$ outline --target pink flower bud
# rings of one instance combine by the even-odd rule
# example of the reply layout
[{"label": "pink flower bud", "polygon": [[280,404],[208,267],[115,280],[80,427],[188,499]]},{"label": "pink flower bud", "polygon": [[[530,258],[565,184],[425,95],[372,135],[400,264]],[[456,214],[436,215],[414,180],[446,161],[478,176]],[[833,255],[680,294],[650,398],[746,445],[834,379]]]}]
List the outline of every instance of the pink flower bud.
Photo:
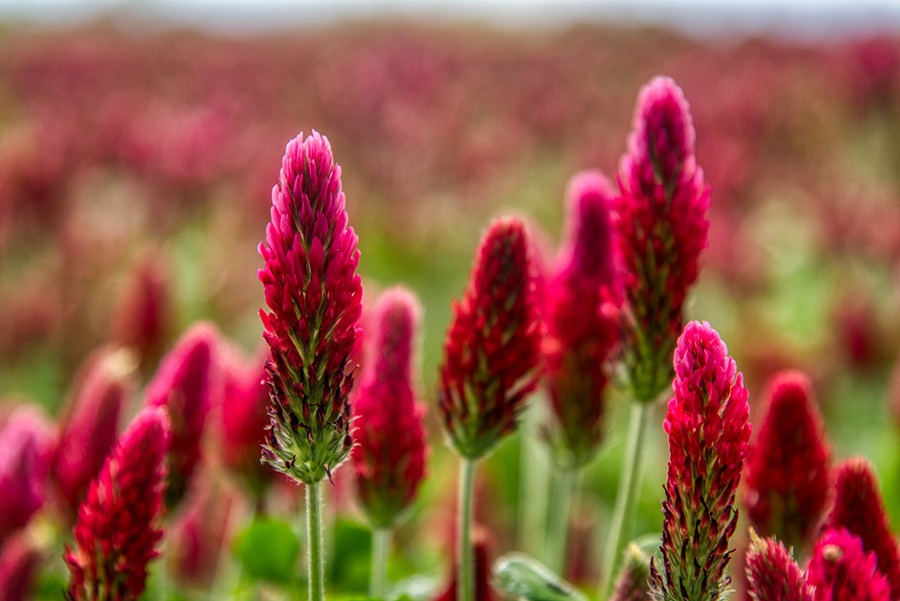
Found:
[{"label": "pink flower bud", "polygon": [[826,522],[827,527],[833,529],[844,528],[860,539],[864,550],[875,554],[878,568],[890,585],[892,599],[900,599],[900,552],[897,541],[891,531],[888,518],[872,467],[865,458],[851,458],[838,465],[835,486],[834,504]]},{"label": "pink flower bud", "polygon": [[413,367],[421,318],[421,308],[415,296],[405,288],[397,287],[384,292],[375,307],[372,318],[373,328],[367,361],[354,407],[354,446],[351,456],[355,470],[358,498],[374,526],[389,527],[412,500],[424,475],[427,450],[423,425],[424,407],[416,402],[413,379]]},{"label": "pink flower bud", "polygon": [[761,539],[751,528],[751,542],[746,558],[746,568],[749,596],[752,601],[813,601],[813,588],[807,584],[805,575],[782,543],[775,538]]},{"label": "pink flower bud", "polygon": [[694,151],[695,134],[691,115],[682,91],[669,77],[656,77],[641,90],[626,154],[621,160],[618,182],[621,193],[614,210],[614,224],[618,233],[619,248],[624,267],[627,317],[625,366],[632,394],[640,401],[652,400],[663,390],[671,377],[668,361],[681,328],[683,305],[689,288],[697,278],[699,253],[707,246],[709,189],[704,183],[702,170],[697,166]]},{"label": "pink flower bud", "polygon": [[148,407],[141,412],[122,436],[97,477],[90,485],[86,501],[79,507],[77,523],[74,530],[75,546],[66,550],[65,557],[71,576],[68,598],[73,601],[97,601],[112,599],[124,601],[137,600],[145,588],[148,563],[158,555],[157,544],[163,534],[158,522],[162,511],[165,482],[165,459],[169,438],[169,419],[165,413],[154,407]]},{"label": "pink flower bud", "polygon": [[651,601],[651,596],[649,579],[650,573],[650,560],[636,545],[631,544],[626,551],[624,563],[618,578],[610,601]]},{"label": "pink flower bud", "polygon": [[287,145],[277,186],[273,187],[271,217],[264,242],[258,248],[266,264],[259,272],[270,312],[261,311],[265,339],[272,355],[267,367],[272,403],[270,408],[272,428],[264,452],[265,459],[275,469],[307,484],[320,481],[346,459],[351,449],[349,395],[353,382],[349,359],[354,346],[361,309],[362,290],[360,277],[356,272],[359,256],[356,233],[348,224],[340,167],[335,163],[328,140],[314,131],[305,141],[301,134]]},{"label": "pink flower bud", "polygon": [[66,414],[62,422],[60,438],[54,465],[54,477],[57,489],[73,515],[83,500],[89,484],[96,476],[114,445],[118,435],[119,418],[123,405],[134,388],[133,373],[135,358],[124,350],[102,349],[89,358],[78,377]]},{"label": "pink flower bud", "polygon": [[763,534],[775,536],[789,545],[803,548],[808,544],[821,518],[829,497],[830,488],[829,475],[830,451],[824,439],[824,426],[818,410],[809,378],[801,372],[787,371],[776,375],[769,383],[766,411],[754,445],[751,449],[746,468],[744,502],[753,525]]},{"label": "pink flower bud", "polygon": [[505,435],[514,430],[518,413],[523,407],[525,396],[535,388],[539,376],[540,344],[542,329],[536,303],[534,277],[525,225],[517,218],[502,218],[492,223],[480,244],[468,286],[461,301],[454,303],[452,321],[446,334],[438,400],[441,417],[452,444],[462,456],[473,459],[483,456]]},{"label": "pink flower bud", "polygon": [[134,350],[137,354],[142,370],[155,364],[163,351],[166,338],[170,328],[171,312],[167,275],[160,260],[155,257],[148,257],[138,264],[119,293],[116,305],[110,326],[112,340],[118,344]]},{"label": "pink flower bud", "polygon": [[544,288],[544,316],[548,330],[542,346],[547,367],[547,383],[556,429],[550,436],[558,459],[563,465],[581,466],[591,459],[603,436],[604,396],[608,380],[609,360],[619,341],[620,333],[618,309],[621,303],[621,286],[614,266],[610,208],[614,195],[609,181],[600,172],[585,172],[574,177],[569,187],[568,234],[552,274]]},{"label": "pink flower bud", "polygon": [[861,540],[846,529],[827,530],[816,544],[808,568],[808,581],[815,589],[814,601],[891,601],[890,586],[886,578],[877,568],[877,559],[875,554],[864,550]]},{"label": "pink flower bud", "polygon": [[154,377],[146,387],[146,407],[166,407],[171,420],[171,442],[169,446],[169,481],[167,491],[167,503],[171,505],[178,502],[185,493],[194,470],[201,458],[201,442],[207,415],[213,400],[221,394],[221,375],[219,369],[217,351],[217,334],[212,324],[200,323],[188,330],[164,358]]},{"label": "pink flower bud", "polygon": [[736,526],[738,514],[735,497],[743,463],[748,451],[750,433],[748,396],[742,378],[719,335],[706,323],[689,322],[678,341],[674,357],[674,396],[669,402],[664,428],[668,435],[670,453],[663,511],[662,551],[664,574],[660,574],[655,565],[651,565],[651,587],[666,599],[690,601],[714,601],[720,598],[728,583],[725,571],[732,551],[728,549],[729,540]]}]

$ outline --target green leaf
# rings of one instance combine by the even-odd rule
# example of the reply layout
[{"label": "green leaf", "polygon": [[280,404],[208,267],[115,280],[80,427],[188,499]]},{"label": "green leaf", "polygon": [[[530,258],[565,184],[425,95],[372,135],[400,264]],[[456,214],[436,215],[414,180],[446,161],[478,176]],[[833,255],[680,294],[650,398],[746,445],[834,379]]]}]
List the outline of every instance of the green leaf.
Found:
[{"label": "green leaf", "polygon": [[508,598],[515,599],[526,599],[530,601],[586,601],[584,595],[545,566],[530,556],[519,553],[511,553],[500,558],[493,564],[493,585],[503,591]]},{"label": "green leaf", "polygon": [[255,519],[236,537],[234,547],[235,556],[241,562],[244,576],[254,580],[263,580],[283,584],[290,583],[297,580],[297,564],[301,546],[298,536],[287,522],[269,517]]},{"label": "green leaf", "polygon": [[334,523],[334,546],[332,554],[328,560],[327,567],[330,582],[343,593],[365,593],[368,588],[371,554],[371,530],[366,526],[355,521],[339,518]]}]

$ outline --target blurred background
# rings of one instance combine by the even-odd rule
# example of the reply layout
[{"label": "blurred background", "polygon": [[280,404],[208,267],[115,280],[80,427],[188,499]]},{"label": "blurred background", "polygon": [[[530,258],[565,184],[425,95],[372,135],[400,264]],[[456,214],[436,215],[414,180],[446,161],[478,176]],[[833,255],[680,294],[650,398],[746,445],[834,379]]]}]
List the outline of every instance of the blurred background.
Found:
[{"label": "blurred background", "polygon": [[[187,0],[135,1],[0,0],[0,416],[29,401],[57,416],[79,367],[93,350],[108,342],[136,348],[144,382],[187,325],[208,319],[249,353],[261,349],[260,243],[285,143],[301,131],[318,130],[329,138],[341,166],[351,222],[359,234],[366,303],[385,287],[401,282],[418,293],[426,309],[420,392],[430,411],[451,300],[462,294],[478,237],[492,217],[511,211],[529,217],[552,253],[561,231],[566,181],[580,169],[600,169],[612,176],[624,151],[638,89],[656,74],[670,75],[683,87],[695,118],[698,160],[712,189],[710,242],[688,312],[719,330],[747,379],[754,411],[758,412],[767,376],[782,368],[802,368],[812,375],[837,458],[864,453],[875,463],[896,525],[900,519],[900,385],[892,384],[900,343],[900,2],[751,1],[480,2],[323,2]],[[620,399],[612,398],[607,446],[584,477],[575,542],[582,545],[578,578],[590,579],[596,566],[594,539],[615,494],[626,412]],[[516,464],[523,443],[517,434],[486,462],[484,512],[498,552],[518,548],[515,523],[521,493]],[[401,544],[416,545],[416,528],[430,522],[452,492],[455,461],[446,450],[433,411],[429,417],[433,464],[420,507],[401,536]],[[661,426],[646,471],[640,528],[657,530],[666,452]],[[432,543],[427,568],[415,564],[407,572],[434,570],[444,562]]]}]

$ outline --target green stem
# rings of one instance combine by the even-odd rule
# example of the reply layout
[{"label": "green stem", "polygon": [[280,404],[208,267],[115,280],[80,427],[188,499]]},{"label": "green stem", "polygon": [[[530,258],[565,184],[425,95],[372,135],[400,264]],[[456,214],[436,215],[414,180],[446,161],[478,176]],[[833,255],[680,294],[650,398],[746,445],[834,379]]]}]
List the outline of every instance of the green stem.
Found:
[{"label": "green stem", "polygon": [[386,572],[391,540],[391,529],[384,527],[373,528],[372,537],[372,558],[370,578],[370,596],[384,599],[387,591],[387,579]]},{"label": "green stem", "polygon": [[462,458],[460,467],[459,484],[459,509],[458,556],[457,601],[475,601],[475,590],[474,573],[475,567],[471,536],[473,511],[474,484],[476,460],[468,458]]},{"label": "green stem", "polygon": [[559,468],[555,473],[553,493],[553,500],[549,517],[549,523],[545,557],[545,564],[557,574],[564,578],[567,565],[568,535],[568,529],[570,521],[572,495],[574,488],[576,469],[570,468]]},{"label": "green stem", "polygon": [[603,559],[603,568],[598,598],[602,601],[607,599],[610,594],[622,553],[633,529],[634,511],[638,499],[637,494],[645,445],[645,437],[653,403],[647,402],[632,402],[628,436],[622,476],[619,486],[609,535]]},{"label": "green stem", "polygon": [[321,492],[321,482],[307,484],[307,518],[308,552],[309,601],[324,601],[324,559],[321,514],[322,505]]},{"label": "green stem", "polygon": [[523,417],[521,429],[520,487],[518,519],[518,544],[520,549],[536,557],[540,556],[546,547],[545,543],[548,501],[548,483],[550,476],[547,454],[540,444],[539,426],[544,420],[544,403],[530,403]]}]

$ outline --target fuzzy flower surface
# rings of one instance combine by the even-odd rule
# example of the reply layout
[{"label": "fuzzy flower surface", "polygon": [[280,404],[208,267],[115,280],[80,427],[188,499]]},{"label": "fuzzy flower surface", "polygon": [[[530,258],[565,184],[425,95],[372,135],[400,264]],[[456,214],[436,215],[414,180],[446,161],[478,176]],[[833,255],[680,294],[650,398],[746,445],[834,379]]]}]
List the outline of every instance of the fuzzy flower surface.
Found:
[{"label": "fuzzy flower surface", "polygon": [[809,544],[826,506],[830,491],[830,450],[825,440],[823,421],[818,411],[810,380],[805,374],[795,371],[778,373],[769,383],[767,407],[755,443],[751,449],[746,465],[744,503],[753,526],[764,535],[773,535],[790,546],[802,548]]},{"label": "fuzzy flower surface", "polygon": [[208,415],[214,399],[221,395],[221,379],[217,347],[218,334],[211,324],[200,323],[191,327],[177,342],[163,359],[155,375],[147,386],[146,403],[147,407],[165,408],[171,420],[171,442],[169,446],[169,483],[166,491],[167,502],[170,506],[180,501],[188,489],[191,478],[202,456],[202,439]]},{"label": "fuzzy flower surface", "polygon": [[373,331],[368,357],[361,379],[360,388],[353,408],[355,445],[351,454],[359,499],[372,524],[378,527],[390,527],[413,499],[424,476],[427,450],[423,424],[424,406],[417,402],[413,379],[417,340],[421,319],[421,310],[418,300],[409,290],[398,287],[384,292],[376,304],[372,316]]},{"label": "fuzzy flower surface", "polygon": [[707,244],[710,192],[695,158],[695,132],[689,107],[682,91],[671,78],[655,77],[640,91],[627,151],[621,160],[618,181],[620,195],[614,209],[614,222],[618,235],[618,246],[623,265],[626,296],[624,366],[628,384],[635,399],[642,401],[652,401],[668,384],[673,376],[668,362],[683,324],[683,307],[689,288],[698,276],[698,257]]},{"label": "fuzzy flower surface", "polygon": [[794,560],[789,550],[775,538],[761,538],[751,529],[751,540],[745,561],[749,596],[752,601],[814,601],[813,589],[807,582],[805,573]]},{"label": "fuzzy flower surface", "polygon": [[259,251],[266,264],[259,272],[269,310],[260,312],[270,356],[267,367],[270,396],[271,429],[264,450],[264,458],[275,469],[303,482],[312,483],[322,480],[347,458],[351,450],[349,394],[354,380],[349,358],[353,350],[361,311],[362,288],[358,268],[357,235],[349,225],[341,183],[341,172],[326,138],[315,132],[305,139],[300,135],[287,144],[277,185],[272,190],[271,219]]},{"label": "fuzzy flower surface", "polygon": [[892,533],[887,514],[872,467],[865,458],[851,458],[839,465],[835,482],[835,494],[834,503],[825,525],[832,529],[844,528],[859,538],[866,552],[872,552],[876,556],[878,569],[887,579],[891,588],[891,599],[900,599],[900,550],[896,539]]},{"label": "fuzzy flower surface", "polygon": [[743,463],[748,451],[750,433],[748,396],[743,380],[719,335],[707,323],[689,322],[679,339],[674,354],[674,396],[669,402],[664,428],[668,436],[670,454],[663,506],[664,517],[662,541],[663,574],[651,564],[651,582],[656,598],[666,601],[716,601],[722,598],[729,584],[725,571],[730,558],[729,540],[736,526],[738,514],[735,497]]},{"label": "fuzzy flower surface", "polygon": [[90,485],[86,499],[79,508],[77,521],[74,529],[75,547],[66,550],[65,557],[71,576],[68,600],[73,601],[127,601],[139,599],[145,588],[148,563],[160,554],[157,547],[163,533],[159,523],[162,512],[166,470],[165,460],[170,430],[168,415],[155,408],[145,408],[135,419],[122,436],[97,477]]},{"label": "fuzzy flower surface", "polygon": [[583,172],[574,177],[568,190],[568,223],[566,240],[543,292],[543,310],[547,331],[542,346],[546,364],[546,381],[556,428],[550,435],[557,458],[562,464],[575,467],[583,465],[592,458],[603,436],[606,390],[609,378],[609,361],[620,340],[618,313],[622,293],[615,265],[610,210],[615,194],[608,179],[600,172]]},{"label": "fuzzy flower surface", "polygon": [[815,589],[814,601],[888,601],[892,600],[889,582],[877,567],[878,560],[874,553],[866,552],[860,539],[846,529],[833,529],[826,531],[816,544],[808,568],[808,581]]},{"label": "fuzzy flower surface", "polygon": [[461,300],[454,303],[452,320],[445,337],[443,363],[440,369],[438,404],[443,424],[453,446],[464,458],[475,459],[482,457],[505,435],[514,430],[526,396],[536,387],[539,375],[540,345],[543,327],[539,315],[528,238],[524,224],[517,218],[500,218],[491,224],[478,249],[468,286]]}]

